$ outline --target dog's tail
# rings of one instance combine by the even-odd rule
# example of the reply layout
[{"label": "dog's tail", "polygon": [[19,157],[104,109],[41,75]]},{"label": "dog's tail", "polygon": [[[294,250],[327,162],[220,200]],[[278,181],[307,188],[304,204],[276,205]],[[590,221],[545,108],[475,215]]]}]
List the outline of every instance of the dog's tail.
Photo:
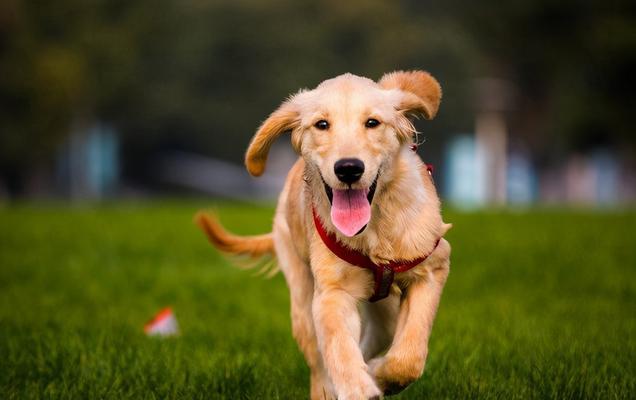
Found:
[{"label": "dog's tail", "polygon": [[[233,234],[225,230],[216,216],[203,212],[199,212],[195,215],[194,222],[203,230],[211,244],[220,251],[229,255],[246,257],[253,262],[245,266],[245,268],[253,268],[259,265],[263,266],[258,273],[265,273],[270,276],[276,273],[278,269],[274,262],[275,254],[273,236],[271,232],[266,234],[251,236],[241,236]],[[259,262],[269,256],[270,262]]]}]

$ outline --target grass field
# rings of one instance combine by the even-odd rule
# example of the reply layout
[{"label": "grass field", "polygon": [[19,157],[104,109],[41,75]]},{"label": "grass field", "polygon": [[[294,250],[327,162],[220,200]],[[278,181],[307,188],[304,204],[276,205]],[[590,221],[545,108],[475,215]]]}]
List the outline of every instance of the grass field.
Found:
[{"label": "grass field", "polygon": [[[71,209],[60,206],[23,206],[0,209],[0,398],[136,398],[225,398],[229,399],[306,398],[308,394],[308,371],[291,335],[287,292],[282,275],[267,281],[232,267],[212,249],[190,221],[199,205],[190,203],[166,203],[151,205],[119,205]],[[453,247],[451,271],[431,338],[427,367],[424,376],[396,399],[612,399],[636,397],[636,213],[533,212],[520,214],[500,212],[465,214],[445,212],[445,219],[455,225],[448,237]],[[242,234],[268,231],[273,209],[264,207],[218,205],[225,225]],[[141,328],[148,318],[165,305],[172,305],[182,329],[182,336],[165,340],[145,337]]]}]

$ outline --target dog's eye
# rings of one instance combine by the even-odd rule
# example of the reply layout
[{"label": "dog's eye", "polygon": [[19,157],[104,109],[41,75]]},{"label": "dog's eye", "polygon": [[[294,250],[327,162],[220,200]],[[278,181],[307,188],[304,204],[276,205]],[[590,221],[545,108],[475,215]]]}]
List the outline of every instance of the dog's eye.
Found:
[{"label": "dog's eye", "polygon": [[374,128],[381,124],[380,123],[378,120],[371,118],[365,122],[365,127],[370,128]]},{"label": "dog's eye", "polygon": [[329,127],[329,125],[328,121],[324,120],[318,120],[314,125],[317,129],[322,130],[327,130]]}]

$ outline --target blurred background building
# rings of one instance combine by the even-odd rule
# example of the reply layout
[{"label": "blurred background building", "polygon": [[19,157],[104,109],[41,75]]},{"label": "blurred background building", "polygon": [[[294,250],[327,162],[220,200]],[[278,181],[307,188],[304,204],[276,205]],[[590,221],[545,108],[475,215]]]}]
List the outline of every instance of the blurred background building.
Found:
[{"label": "blurred background building", "polygon": [[465,2],[394,1],[202,0],[60,0],[53,2],[6,0],[0,3],[0,199],[43,199],[96,200],[108,198],[197,195],[244,199],[273,199],[295,157],[285,137],[275,145],[266,177],[252,180],[242,166],[243,153],[256,127],[290,93],[347,71],[376,79],[386,72],[399,69],[428,69],[441,83],[445,94],[436,120],[419,124],[422,158],[437,165],[437,181],[446,200],[465,208],[495,205],[570,204],[609,207],[632,204],[636,201],[636,138],[632,118],[636,105],[636,3],[627,1],[554,1],[536,0]]}]

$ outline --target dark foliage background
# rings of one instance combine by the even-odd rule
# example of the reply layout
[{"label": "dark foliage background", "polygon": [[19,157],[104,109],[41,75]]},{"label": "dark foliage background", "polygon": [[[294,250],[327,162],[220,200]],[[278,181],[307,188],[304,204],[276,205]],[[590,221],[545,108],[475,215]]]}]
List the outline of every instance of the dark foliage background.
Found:
[{"label": "dark foliage background", "polygon": [[473,130],[476,78],[490,77],[507,80],[515,88],[509,112],[512,142],[529,147],[537,163],[550,164],[569,151],[582,151],[602,144],[633,160],[636,141],[631,118],[635,105],[636,33],[636,5],[627,1],[537,1],[533,0],[465,2],[395,1],[300,1],[102,0],[4,0],[0,6],[0,174],[16,192],[35,166],[50,165],[56,148],[72,128],[100,121],[115,126],[123,136],[124,176],[134,176],[152,165],[152,155],[163,148],[182,149],[240,162],[246,143],[258,124],[290,93],[346,71],[378,79],[384,72],[399,69],[426,68],[440,80],[446,93],[438,120],[422,127],[433,155],[450,135]]}]

